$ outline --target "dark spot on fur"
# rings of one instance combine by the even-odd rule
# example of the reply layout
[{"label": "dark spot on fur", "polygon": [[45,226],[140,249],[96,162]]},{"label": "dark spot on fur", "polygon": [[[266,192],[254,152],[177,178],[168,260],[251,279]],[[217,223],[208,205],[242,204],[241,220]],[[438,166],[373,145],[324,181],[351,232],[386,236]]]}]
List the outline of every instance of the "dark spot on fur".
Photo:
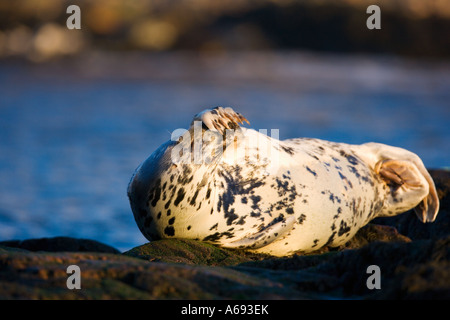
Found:
[{"label": "dark spot on fur", "polygon": [[235,213],[235,209],[233,208],[230,209],[232,210],[228,210],[228,208],[225,212],[225,217],[227,220],[227,225],[231,225],[233,222],[235,220],[240,217]]},{"label": "dark spot on fur", "polygon": [[[331,229],[333,232],[336,228],[335,222],[334,221],[331,227]],[[336,219],[338,218],[336,214],[333,218]]]},{"label": "dark spot on fur", "polygon": [[182,185],[185,185],[190,183],[193,179],[194,175],[192,174],[192,170],[189,165],[183,165],[183,172],[178,177],[178,183]]},{"label": "dark spot on fur", "polygon": [[331,192],[330,195],[329,199],[334,203],[334,196]]},{"label": "dark spot on fur", "polygon": [[168,236],[174,236],[175,234],[175,230],[173,226],[168,226],[164,229],[164,233]]},{"label": "dark spot on fur", "polygon": [[352,164],[353,165],[357,165],[359,162],[354,156],[347,154],[344,150],[340,150],[340,155],[346,158],[348,162]]},{"label": "dark spot on fur", "polygon": [[350,187],[351,188],[353,188],[353,186],[350,180],[340,172],[338,172],[341,179],[342,180],[346,182]]},{"label": "dark spot on fur", "polygon": [[217,203],[217,211],[220,212],[222,205],[222,197],[223,196],[219,195],[219,199]]},{"label": "dark spot on fur", "polygon": [[180,188],[177,194],[177,198],[175,199],[174,204],[176,206],[178,206],[180,202],[184,199],[185,193],[185,192],[184,188]]},{"label": "dark spot on fur", "polygon": [[244,225],[245,223],[245,217],[247,216],[241,216],[240,219],[234,224],[240,225]]},{"label": "dark spot on fur", "polygon": [[175,220],[175,217],[171,217],[173,218],[169,219],[168,223],[170,224],[168,225],[173,225]]},{"label": "dark spot on fur", "polygon": [[334,239],[334,237],[336,233],[336,231],[333,231],[333,232],[325,244],[324,247],[332,243]]},{"label": "dark spot on fur", "polygon": [[348,166],[349,169],[359,180],[360,176],[360,175],[356,168],[353,166]]},{"label": "dark spot on fur", "polygon": [[289,207],[285,209],[285,212],[288,214],[293,214],[294,212],[293,208]]},{"label": "dark spot on fur", "polygon": [[306,215],[302,214],[301,214],[298,219],[298,223],[301,224],[306,220]]},{"label": "dark spot on fur", "polygon": [[287,171],[287,175],[284,174],[282,175],[283,179],[289,179],[290,181],[291,177],[289,175],[291,174],[289,173],[291,172]]},{"label": "dark spot on fur", "polygon": [[279,216],[275,218],[269,223],[266,226],[262,225],[260,226],[258,230],[259,232],[263,231],[277,223],[286,221],[285,220],[285,218],[283,214],[280,214]]},{"label": "dark spot on fur", "polygon": [[291,155],[294,155],[294,149],[291,147],[283,146],[282,144],[281,148],[287,153]]},{"label": "dark spot on fur", "polygon": [[314,243],[312,247],[316,247],[318,245],[319,239],[314,239],[313,242]]},{"label": "dark spot on fur", "polygon": [[251,195],[250,198],[251,199],[253,203],[251,207],[251,208],[255,210],[258,209],[259,209],[258,203],[261,199],[262,198],[258,195],[259,196]]},{"label": "dark spot on fur", "polygon": [[308,171],[315,176],[317,176],[317,173],[309,168],[310,167],[306,166],[307,171]]},{"label": "dark spot on fur", "polygon": [[353,156],[350,155],[348,156],[347,157],[348,162],[354,165],[357,165],[359,163],[357,159]]},{"label": "dark spot on fur", "polygon": [[231,238],[235,235],[232,233],[227,231],[222,233],[217,232],[211,235],[206,236],[208,237],[203,238],[203,241],[216,242],[221,239],[221,238],[225,236],[227,238]]},{"label": "dark spot on fur", "polygon": [[215,224],[208,230],[211,231],[218,228],[218,223]]},{"label": "dark spot on fur", "polygon": [[346,233],[350,231],[351,229],[351,227],[347,225],[347,223],[342,220],[340,224],[340,227],[338,232],[338,236],[341,236]]},{"label": "dark spot on fur", "polygon": [[190,204],[191,206],[195,206],[196,204],[196,199],[200,190],[198,188],[194,194],[193,198],[191,199]]},{"label": "dark spot on fur", "polygon": [[[373,181],[366,176],[362,176],[361,178],[364,182],[368,183],[372,186],[374,186],[375,185]],[[385,188],[385,185],[383,185],[383,188]]]},{"label": "dark spot on fur", "polygon": [[149,198],[149,202],[151,199],[151,206],[154,207],[155,207],[161,196],[161,179],[158,179],[155,184],[154,188],[150,191]]},{"label": "dark spot on fur", "polygon": [[224,212],[224,216],[227,221],[227,225],[231,225],[239,216],[235,213],[235,209],[230,207],[235,201],[235,195],[246,195],[254,193],[254,189],[259,187],[265,184],[263,180],[259,178],[243,178],[241,174],[242,168],[240,165],[235,165],[230,167],[227,171],[219,171],[219,173],[223,178],[226,182],[226,186],[225,190],[219,197],[217,206],[218,212],[223,206]]}]

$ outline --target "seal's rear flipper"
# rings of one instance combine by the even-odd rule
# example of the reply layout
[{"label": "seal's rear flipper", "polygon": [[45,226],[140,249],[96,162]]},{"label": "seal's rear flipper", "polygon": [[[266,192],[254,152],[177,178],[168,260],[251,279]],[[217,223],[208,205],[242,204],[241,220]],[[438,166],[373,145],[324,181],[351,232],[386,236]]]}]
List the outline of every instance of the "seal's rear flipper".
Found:
[{"label": "seal's rear flipper", "polygon": [[433,222],[437,215],[439,208],[439,201],[434,183],[428,172],[420,161],[414,157],[409,160],[393,160],[389,159],[379,161],[375,167],[375,172],[379,174],[388,184],[391,188],[391,197],[388,199],[391,211],[397,209],[400,213],[408,202],[413,203],[421,200],[414,208],[416,215],[423,223],[428,222]]},{"label": "seal's rear flipper", "polygon": [[222,245],[222,247],[233,249],[257,249],[263,247],[276,240],[281,238],[285,233],[291,230],[295,220],[295,216],[290,216],[286,219],[282,218],[281,219],[277,218],[265,228],[261,231],[250,235],[238,240],[228,243]]}]

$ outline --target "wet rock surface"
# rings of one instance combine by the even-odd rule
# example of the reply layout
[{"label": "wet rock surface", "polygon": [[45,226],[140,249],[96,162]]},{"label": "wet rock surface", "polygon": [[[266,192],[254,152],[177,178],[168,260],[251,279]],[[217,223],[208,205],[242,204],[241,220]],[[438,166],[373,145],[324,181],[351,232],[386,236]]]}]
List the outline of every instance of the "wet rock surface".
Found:
[{"label": "wet rock surface", "polygon": [[[450,255],[449,208],[450,172],[442,170],[430,170],[435,180],[441,202],[441,209],[435,222],[431,224],[421,224],[412,211],[397,217],[378,219],[360,230],[354,238],[341,248],[326,248],[311,254],[280,258],[223,249],[199,241],[173,239],[151,242],[122,253],[111,247],[91,240],[62,237],[19,241],[4,241],[0,243],[0,299],[336,299],[450,299]],[[65,284],[69,275],[66,271],[68,265],[79,265],[81,272],[81,290],[69,290]],[[381,289],[369,289],[367,283],[370,273],[367,268],[373,264],[379,267]]]},{"label": "wet rock surface", "polygon": [[23,240],[0,241],[0,246],[16,248],[32,251],[61,252],[61,251],[70,252],[92,252],[115,253],[120,253],[120,251],[110,246],[94,240],[84,239],[78,239],[67,237],[56,237],[52,238],[46,238]]}]

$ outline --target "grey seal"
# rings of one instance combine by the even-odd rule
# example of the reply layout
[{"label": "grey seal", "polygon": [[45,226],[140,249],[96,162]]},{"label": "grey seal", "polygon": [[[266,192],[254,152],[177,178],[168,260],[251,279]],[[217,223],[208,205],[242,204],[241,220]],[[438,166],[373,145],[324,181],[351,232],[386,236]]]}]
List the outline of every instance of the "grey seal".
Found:
[{"label": "grey seal", "polygon": [[339,246],[351,239],[359,229],[376,217],[395,216],[413,208],[421,222],[434,222],[439,209],[439,201],[433,180],[419,157],[408,150],[379,143],[369,143],[354,145],[307,138],[290,139],[281,141],[260,132],[240,126],[247,119],[231,108],[218,107],[205,110],[195,115],[188,130],[160,146],[136,170],[128,186],[128,194],[132,211],[140,231],[150,241],[165,238],[178,238],[195,239],[212,243],[227,248],[241,249],[281,256],[313,251],[325,246]]}]

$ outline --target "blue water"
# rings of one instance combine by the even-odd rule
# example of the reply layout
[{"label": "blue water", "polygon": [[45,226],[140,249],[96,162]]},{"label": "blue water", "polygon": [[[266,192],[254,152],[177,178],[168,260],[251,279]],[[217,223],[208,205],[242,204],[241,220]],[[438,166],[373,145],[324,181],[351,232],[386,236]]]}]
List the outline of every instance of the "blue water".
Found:
[{"label": "blue water", "polygon": [[170,131],[188,126],[194,114],[207,107],[219,105],[232,106],[248,118],[255,129],[279,129],[280,138],[312,137],[348,143],[381,142],[406,148],[418,154],[429,168],[450,167],[450,64],[414,61],[382,57],[321,56],[303,53],[282,53],[268,54],[247,53],[213,57],[200,57],[184,54],[141,57],[80,58],[74,63],[61,62],[35,66],[17,62],[3,62],[0,66],[0,240],[60,236],[69,236],[96,239],[124,251],[146,242],[136,225],[128,203],[126,188],[134,169],[159,145],[170,138]]}]

